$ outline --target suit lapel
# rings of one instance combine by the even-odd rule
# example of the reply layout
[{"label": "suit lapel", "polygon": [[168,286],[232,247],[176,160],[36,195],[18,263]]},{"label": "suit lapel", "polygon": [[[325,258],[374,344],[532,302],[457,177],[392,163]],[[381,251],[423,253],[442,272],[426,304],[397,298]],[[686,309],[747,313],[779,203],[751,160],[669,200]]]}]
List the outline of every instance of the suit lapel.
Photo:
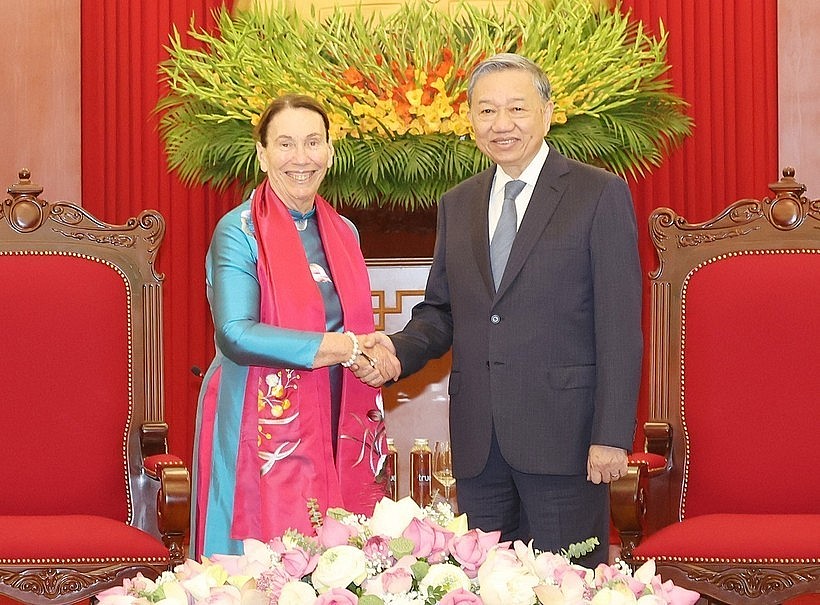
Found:
[{"label": "suit lapel", "polygon": [[471,212],[469,223],[470,227],[470,238],[473,249],[473,255],[476,260],[481,276],[490,297],[494,297],[495,291],[491,270],[489,251],[489,231],[488,214],[489,196],[495,170],[495,165],[479,174],[479,178],[475,182],[476,187],[471,193],[480,203],[468,204]]},{"label": "suit lapel", "polygon": [[[560,178],[570,170],[565,157],[551,147],[546,161],[540,174],[533,193],[513,244],[502,281],[496,294],[496,299],[502,295],[517,276],[550,220],[567,186],[565,180]],[[488,244],[485,253],[489,272]],[[485,215],[485,239],[488,240],[486,224],[487,220]],[[492,280],[489,281],[492,289]]]}]

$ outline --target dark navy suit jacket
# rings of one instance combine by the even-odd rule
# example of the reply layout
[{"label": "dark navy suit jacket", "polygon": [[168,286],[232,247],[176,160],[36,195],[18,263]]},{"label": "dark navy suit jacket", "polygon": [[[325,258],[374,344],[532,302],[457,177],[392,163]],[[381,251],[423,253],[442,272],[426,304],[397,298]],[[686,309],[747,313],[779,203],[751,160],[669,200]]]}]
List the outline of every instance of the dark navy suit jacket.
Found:
[{"label": "dark navy suit jacket", "polygon": [[495,166],[449,190],[440,200],[434,258],[423,301],[415,307],[407,327],[392,337],[405,376],[419,370],[429,359],[441,356],[452,346],[453,363],[449,386],[454,475],[471,478],[481,472],[487,459],[494,427],[502,454],[511,467],[526,473],[567,475],[585,474],[589,444],[603,444],[632,450],[642,358],[641,312],[642,284],[634,210],[630,193],[624,180],[608,172],[566,158],[551,148],[516,236],[502,282],[495,293],[490,268],[487,208]]}]

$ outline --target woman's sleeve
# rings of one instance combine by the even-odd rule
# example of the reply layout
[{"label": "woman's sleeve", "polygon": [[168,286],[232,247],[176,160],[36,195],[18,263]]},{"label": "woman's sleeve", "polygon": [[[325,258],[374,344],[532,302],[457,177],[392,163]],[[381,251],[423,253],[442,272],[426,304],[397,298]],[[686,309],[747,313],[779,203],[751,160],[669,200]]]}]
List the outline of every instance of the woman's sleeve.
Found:
[{"label": "woman's sleeve", "polygon": [[251,365],[311,369],[324,333],[286,329],[260,323],[260,289],[257,275],[255,246],[238,225],[223,219],[216,228],[209,252],[210,273],[212,290],[211,303],[217,345],[225,357],[240,365]]}]

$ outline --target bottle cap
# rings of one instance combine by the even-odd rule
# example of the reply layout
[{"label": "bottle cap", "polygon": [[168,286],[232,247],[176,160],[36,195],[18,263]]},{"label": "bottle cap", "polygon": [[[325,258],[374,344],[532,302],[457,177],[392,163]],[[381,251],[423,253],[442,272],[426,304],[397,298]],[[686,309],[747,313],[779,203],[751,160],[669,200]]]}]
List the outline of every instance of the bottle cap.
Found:
[{"label": "bottle cap", "polygon": [[426,438],[418,438],[414,439],[414,445],[417,446],[424,446],[429,445],[429,440]]},{"label": "bottle cap", "polygon": [[393,446],[394,444],[394,438],[389,437],[385,439],[388,446]]}]

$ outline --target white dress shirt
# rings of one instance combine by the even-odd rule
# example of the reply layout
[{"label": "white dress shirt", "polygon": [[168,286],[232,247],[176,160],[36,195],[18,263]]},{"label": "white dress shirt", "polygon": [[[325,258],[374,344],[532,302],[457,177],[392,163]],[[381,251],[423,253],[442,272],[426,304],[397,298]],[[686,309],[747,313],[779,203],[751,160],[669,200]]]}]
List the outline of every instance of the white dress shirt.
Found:
[{"label": "white dress shirt", "polygon": [[[517,179],[525,182],[525,187],[517,197],[515,201],[517,218],[517,228],[519,227],[529,204],[536,183],[548,155],[549,148],[545,141],[534,158]],[[503,204],[505,187],[508,182],[514,179],[507,174],[501,167],[497,166],[491,190],[488,211],[489,235],[491,240],[499,220]]]}]

